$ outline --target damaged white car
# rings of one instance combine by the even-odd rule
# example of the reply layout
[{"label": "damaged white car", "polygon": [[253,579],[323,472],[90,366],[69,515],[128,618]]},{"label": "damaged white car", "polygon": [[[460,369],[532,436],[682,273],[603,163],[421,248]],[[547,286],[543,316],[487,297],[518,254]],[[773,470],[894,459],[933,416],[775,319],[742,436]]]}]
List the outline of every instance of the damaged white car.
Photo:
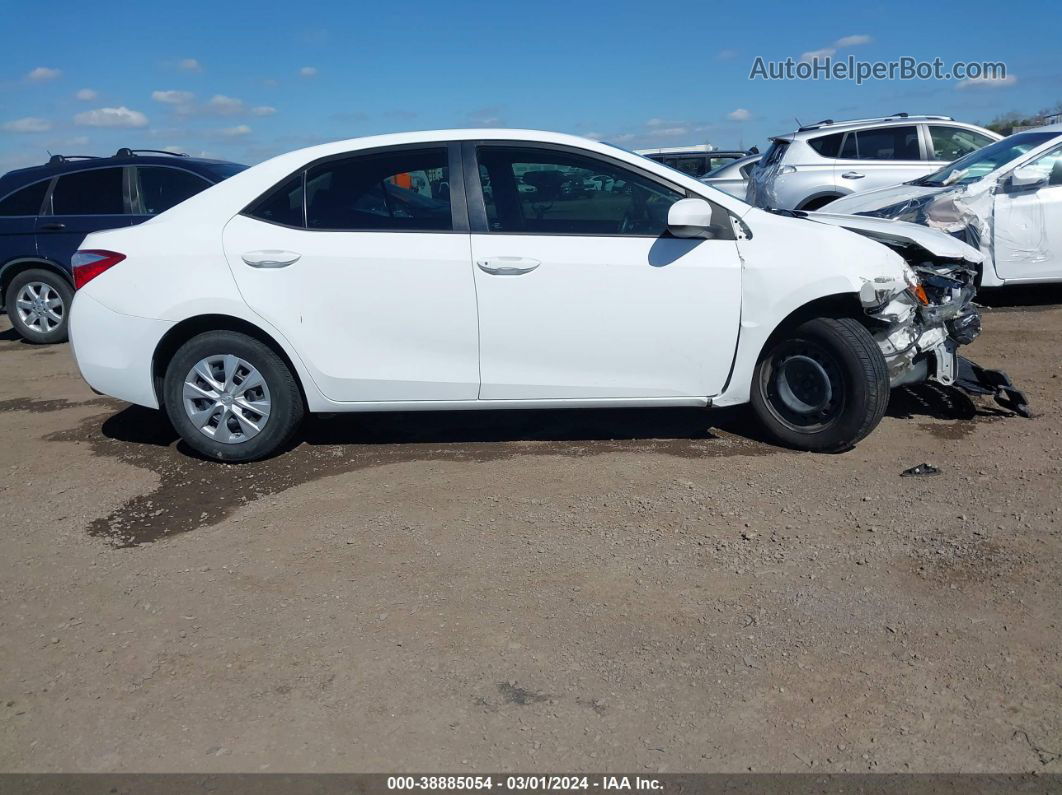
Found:
[{"label": "damaged white car", "polygon": [[[981,254],[955,239],[919,226],[855,218],[813,222],[806,214],[764,212],[662,164],[599,142],[559,134],[513,130],[455,130],[391,135],[337,142],[282,155],[245,171],[141,225],[91,234],[74,258],[77,291],[71,312],[71,345],[84,378],[99,392],[165,411],[189,447],[216,459],[239,462],[267,456],[287,445],[305,413],[425,410],[736,405],[750,403],[769,432],[785,444],[814,451],[845,451],[873,430],[885,412],[891,386],[927,379],[963,385],[968,379],[955,350],[979,332],[972,282]],[[1003,377],[971,370],[971,388],[1008,389]],[[586,180],[599,180],[599,190],[585,191]]]},{"label": "damaged white car", "polygon": [[980,250],[985,260],[978,273],[981,286],[993,287],[1011,284],[1062,281],[1062,124],[1020,132],[978,150],[929,175],[903,184],[845,197],[828,204],[823,211],[917,223],[947,233]]}]

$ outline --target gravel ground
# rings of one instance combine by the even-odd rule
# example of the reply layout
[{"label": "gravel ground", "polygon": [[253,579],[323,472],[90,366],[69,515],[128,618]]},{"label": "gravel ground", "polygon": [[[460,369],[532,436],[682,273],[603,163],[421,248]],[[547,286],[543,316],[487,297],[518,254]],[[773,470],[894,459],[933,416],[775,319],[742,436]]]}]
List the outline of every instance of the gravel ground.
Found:
[{"label": "gravel ground", "polygon": [[[93,395],[79,378],[67,346],[33,347],[0,330],[3,548],[0,564],[0,770],[13,771],[747,771],[1062,771],[1062,507],[1062,308],[1034,296],[996,300],[970,357],[1008,372],[1030,397],[1035,418],[1014,418],[946,390],[897,392],[882,426],[853,452],[835,456],[797,454],[763,443],[742,412],[624,411],[367,416],[311,421],[295,450],[271,461],[237,467],[190,458],[157,414]],[[941,469],[936,477],[900,478],[900,471],[926,461]]]}]

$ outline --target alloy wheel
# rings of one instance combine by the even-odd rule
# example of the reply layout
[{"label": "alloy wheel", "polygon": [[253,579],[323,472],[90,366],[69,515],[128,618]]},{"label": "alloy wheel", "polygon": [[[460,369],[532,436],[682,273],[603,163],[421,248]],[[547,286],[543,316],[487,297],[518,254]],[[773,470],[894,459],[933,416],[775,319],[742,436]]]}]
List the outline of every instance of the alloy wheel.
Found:
[{"label": "alloy wheel", "polygon": [[23,285],[16,296],[15,307],[21,321],[31,331],[43,334],[51,333],[64,321],[65,307],[62,297],[53,286],[41,281],[31,281]]}]

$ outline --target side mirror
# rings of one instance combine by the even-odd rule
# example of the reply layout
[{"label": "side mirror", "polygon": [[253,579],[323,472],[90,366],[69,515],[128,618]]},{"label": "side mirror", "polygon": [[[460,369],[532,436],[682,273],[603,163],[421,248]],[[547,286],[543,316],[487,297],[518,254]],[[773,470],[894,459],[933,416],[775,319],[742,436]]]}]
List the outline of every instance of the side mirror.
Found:
[{"label": "side mirror", "polygon": [[1010,191],[1015,192],[1019,191],[1034,190],[1047,185],[1047,177],[1040,171],[1032,168],[1024,167],[1015,169],[1007,183]]},{"label": "side mirror", "polygon": [[668,210],[668,231],[674,236],[680,238],[688,238],[711,237],[710,230],[713,215],[712,208],[708,201],[698,198],[689,198],[676,201]]}]

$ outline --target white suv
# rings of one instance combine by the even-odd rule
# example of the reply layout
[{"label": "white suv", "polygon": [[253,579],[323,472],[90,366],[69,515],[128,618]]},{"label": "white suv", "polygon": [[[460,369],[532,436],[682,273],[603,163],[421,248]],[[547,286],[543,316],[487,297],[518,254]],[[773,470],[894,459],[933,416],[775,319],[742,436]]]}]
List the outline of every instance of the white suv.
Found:
[{"label": "white suv", "polygon": [[978,126],[955,121],[948,116],[911,116],[901,113],[889,117],[836,122],[828,120],[802,127],[794,133],[772,138],[772,145],[751,173],[745,199],[754,206],[794,210],[817,210],[840,196],[898,184],[918,178],[937,170],[947,163],[1000,139],[998,134]]}]

